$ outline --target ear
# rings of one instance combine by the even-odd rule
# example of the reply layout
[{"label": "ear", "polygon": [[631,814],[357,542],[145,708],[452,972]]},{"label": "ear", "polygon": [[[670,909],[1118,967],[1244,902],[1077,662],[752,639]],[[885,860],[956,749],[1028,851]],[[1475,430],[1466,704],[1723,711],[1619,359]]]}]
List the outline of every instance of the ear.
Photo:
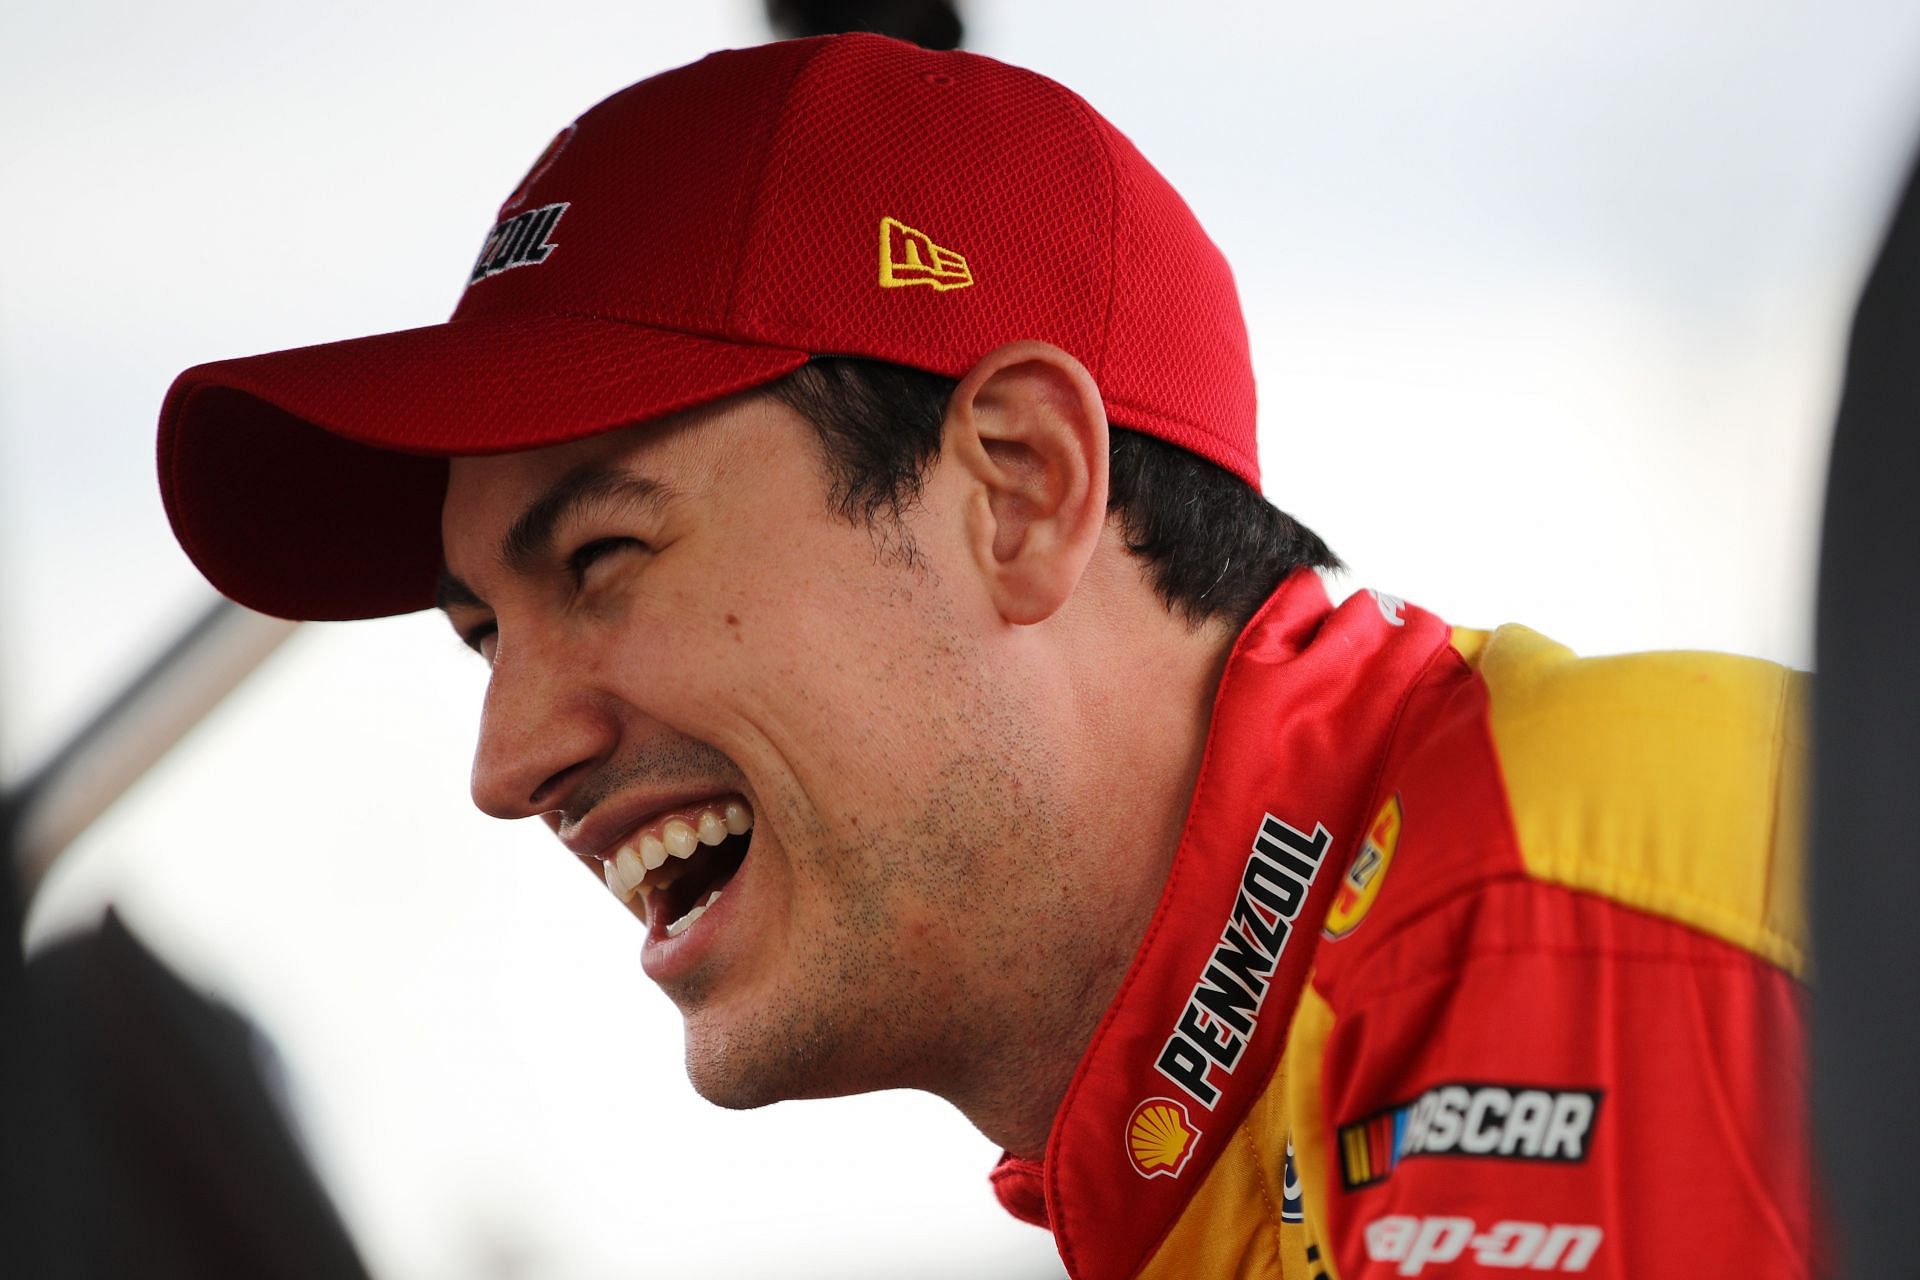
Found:
[{"label": "ear", "polygon": [[1002,346],[982,358],[958,385],[949,401],[943,428],[943,447],[970,487],[964,508],[968,549],[1000,614],[1010,623],[1032,624],[1052,616],[1073,593],[1105,527],[1109,463],[1108,424],[1097,386],[1083,365],[1069,353],[1044,342],[1026,340]]}]

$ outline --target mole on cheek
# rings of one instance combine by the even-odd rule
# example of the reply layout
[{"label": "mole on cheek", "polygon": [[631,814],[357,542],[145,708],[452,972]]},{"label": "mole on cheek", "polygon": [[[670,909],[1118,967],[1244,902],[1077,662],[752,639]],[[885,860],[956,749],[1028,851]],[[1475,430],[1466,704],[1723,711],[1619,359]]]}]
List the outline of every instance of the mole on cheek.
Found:
[{"label": "mole on cheek", "polygon": [[733,629],[734,637],[737,643],[742,642],[742,637],[740,633],[740,620],[736,614],[730,612],[725,615],[725,621],[728,626]]}]

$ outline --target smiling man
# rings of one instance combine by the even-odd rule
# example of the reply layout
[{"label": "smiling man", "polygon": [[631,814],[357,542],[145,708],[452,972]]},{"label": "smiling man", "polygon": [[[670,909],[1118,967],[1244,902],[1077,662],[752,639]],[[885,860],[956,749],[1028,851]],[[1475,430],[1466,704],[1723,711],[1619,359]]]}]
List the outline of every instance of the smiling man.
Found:
[{"label": "smiling man", "polygon": [[1521,627],[1473,633],[1373,591],[1331,607],[1316,571],[1338,564],[1322,541],[1260,497],[1247,342],[1229,270],[1177,195],[1113,127],[1052,81],[983,58],[853,36],[722,53],[619,92],[558,134],[499,212],[449,324],[198,367],[176,381],[161,415],[162,491],[183,546],[228,596],[287,618],[355,618],[438,606],[491,670],[473,772],[475,803],[500,818],[540,817],[645,929],[644,968],[683,1011],[694,1085],[727,1107],[907,1086],[947,1097],[1007,1152],[992,1180],[1009,1211],[1050,1229],[1076,1277],[1330,1276],[1500,1273],[1809,1275],[1812,1210],[1803,1096],[1798,780],[1802,682],[1771,664],[1695,653],[1584,661]]},{"label": "smiling man", "polygon": [[[1025,340],[982,358],[951,399],[939,459],[882,546],[830,496],[817,429],[778,394],[738,396],[655,423],[536,451],[454,461],[444,503],[442,601],[455,628],[493,667],[473,779],[476,803],[499,818],[541,815],[648,927],[644,967],[686,1013],[689,1070],[704,1095],[734,1107],[893,1086],[945,1093],[1006,1145],[1039,1150],[1073,1064],[1053,1047],[1087,1040],[1159,895],[1191,785],[1228,629],[1186,627],[1143,584],[1106,519],[1106,427],[1097,390],[1084,368],[1055,346]],[[1079,689],[1090,666],[1163,671],[1151,688],[1119,695]],[[1170,731],[1129,742],[1141,718]],[[1112,850],[1137,845],[1132,864],[1113,866]],[[1073,741],[1125,748],[1067,753]]]}]

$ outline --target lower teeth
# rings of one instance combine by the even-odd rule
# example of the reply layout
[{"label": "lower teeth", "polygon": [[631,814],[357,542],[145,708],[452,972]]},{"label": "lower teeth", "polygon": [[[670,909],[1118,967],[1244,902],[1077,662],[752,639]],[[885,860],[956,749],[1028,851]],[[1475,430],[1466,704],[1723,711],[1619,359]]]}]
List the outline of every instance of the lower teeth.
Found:
[{"label": "lower teeth", "polygon": [[719,900],[722,891],[717,888],[685,915],[667,925],[665,932],[669,938],[677,937],[688,928]]}]

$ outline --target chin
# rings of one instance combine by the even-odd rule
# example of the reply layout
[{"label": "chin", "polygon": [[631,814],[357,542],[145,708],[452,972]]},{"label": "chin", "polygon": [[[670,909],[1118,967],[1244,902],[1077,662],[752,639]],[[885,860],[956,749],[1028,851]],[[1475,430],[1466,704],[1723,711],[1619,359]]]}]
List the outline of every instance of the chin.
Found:
[{"label": "chin", "polygon": [[763,1021],[750,1030],[713,1027],[688,1019],[685,1066],[692,1088],[706,1101],[729,1110],[750,1110],[782,1101],[843,1096],[892,1087],[889,1081],[867,1078],[845,1052],[835,1052],[838,1041],[810,1027],[811,1035],[794,1028],[775,1029]]},{"label": "chin", "polygon": [[804,1084],[808,1071],[797,1046],[768,1043],[775,1037],[741,1035],[737,1028],[712,1026],[712,1019],[694,1017],[687,1020],[685,1066],[691,1086],[704,1100],[728,1110],[748,1110],[804,1095]]},{"label": "chin", "polygon": [[695,1092],[706,1101],[720,1108],[738,1111],[754,1110],[788,1098],[775,1090],[752,1086],[731,1077],[703,1071],[689,1064],[688,1075]]}]

